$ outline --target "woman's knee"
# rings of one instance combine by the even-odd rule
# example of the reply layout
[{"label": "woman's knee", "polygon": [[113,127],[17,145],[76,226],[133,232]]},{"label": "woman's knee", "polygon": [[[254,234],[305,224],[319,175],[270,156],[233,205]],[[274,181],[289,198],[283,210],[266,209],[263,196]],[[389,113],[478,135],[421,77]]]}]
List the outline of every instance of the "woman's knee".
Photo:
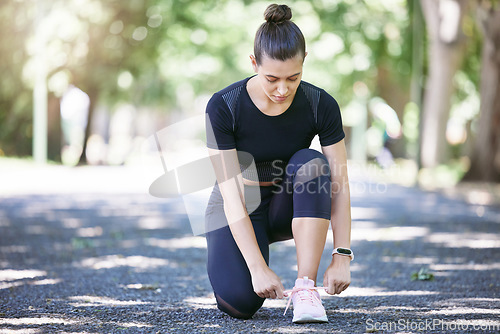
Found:
[{"label": "woman's knee", "polygon": [[[295,180],[302,183],[321,176],[326,176],[328,180],[331,174],[330,167],[327,158],[322,153],[312,149],[301,149],[294,154],[290,160],[287,167],[287,174],[294,177]],[[296,179],[298,176],[299,180]]]},{"label": "woman's knee", "polygon": [[265,299],[259,297],[252,292],[252,295],[238,295],[232,294],[226,298],[222,297],[216,293],[214,293],[217,303],[218,308],[222,311],[231,316],[235,318],[244,319],[248,319],[252,317],[261,307]]},{"label": "woman's knee", "polygon": [[331,173],[329,164],[327,158],[320,152],[309,148],[307,149],[302,149],[298,151],[293,155],[289,161],[287,168],[288,168],[287,173],[290,175],[295,175],[299,174],[303,176],[308,176],[314,178],[319,176],[324,175],[330,176]]},{"label": "woman's knee", "polygon": [[313,159],[318,158],[324,160],[325,163],[327,163],[327,160],[325,156],[320,152],[316,150],[308,148],[304,148],[306,149],[301,149],[294,153],[291,158],[290,157],[289,163],[296,164],[304,164]]}]

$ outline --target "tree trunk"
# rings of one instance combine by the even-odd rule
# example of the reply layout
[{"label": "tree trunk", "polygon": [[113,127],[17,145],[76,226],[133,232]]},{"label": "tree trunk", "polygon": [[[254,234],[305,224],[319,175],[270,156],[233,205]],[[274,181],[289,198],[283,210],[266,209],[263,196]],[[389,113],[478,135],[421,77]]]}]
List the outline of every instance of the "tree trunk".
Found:
[{"label": "tree trunk", "polygon": [[448,160],[448,146],[446,138],[446,130],[451,104],[451,96],[453,92],[453,78],[460,65],[462,60],[465,43],[461,28],[466,6],[466,0],[421,0],[422,8],[430,41],[429,60],[429,72],[423,104],[421,144],[421,162],[423,167],[433,167]]},{"label": "tree trunk", "polygon": [[48,144],[47,153],[48,159],[54,161],[61,162],[62,136],[61,118],[60,107],[60,98],[58,98],[52,94],[49,94],[48,99]]},{"label": "tree trunk", "polygon": [[500,8],[485,8],[478,5],[478,20],[484,35],[484,39],[482,53],[482,61],[480,94],[481,98],[480,115],[473,151],[471,155],[471,168],[465,178],[466,180],[489,181],[500,182]]},{"label": "tree trunk", "polygon": [[89,97],[90,101],[85,132],[84,136],[82,152],[79,160],[78,165],[83,165],[87,164],[87,157],[86,153],[88,141],[92,131],[92,123],[94,112],[94,110],[96,107],[98,96],[98,91],[94,89],[92,90],[84,92],[87,93]]}]

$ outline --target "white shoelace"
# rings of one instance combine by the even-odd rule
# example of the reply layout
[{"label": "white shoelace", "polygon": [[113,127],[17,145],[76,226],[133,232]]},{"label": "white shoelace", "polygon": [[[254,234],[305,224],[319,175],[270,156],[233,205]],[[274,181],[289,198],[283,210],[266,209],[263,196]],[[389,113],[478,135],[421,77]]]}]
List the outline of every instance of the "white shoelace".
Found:
[{"label": "white shoelace", "polygon": [[[294,294],[298,294],[299,298],[303,301],[307,302],[313,306],[315,302],[319,302],[321,305],[321,301],[313,292],[313,290],[327,290],[327,287],[294,287],[293,289],[284,291],[284,295],[289,298],[288,301],[286,308],[283,314],[284,315],[285,315],[287,311],[292,300],[292,298]],[[304,290],[308,291],[310,293],[298,293],[300,292],[304,292]]]}]

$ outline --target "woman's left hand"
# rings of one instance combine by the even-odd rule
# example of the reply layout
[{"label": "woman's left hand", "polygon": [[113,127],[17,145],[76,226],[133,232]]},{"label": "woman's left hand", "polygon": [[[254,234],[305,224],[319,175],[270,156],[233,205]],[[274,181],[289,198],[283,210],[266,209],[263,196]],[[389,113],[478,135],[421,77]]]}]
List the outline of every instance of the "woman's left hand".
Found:
[{"label": "woman's left hand", "polygon": [[323,286],[329,288],[326,290],[330,295],[339,294],[343,291],[349,286],[351,281],[350,268],[350,258],[346,256],[334,255],[331,262],[326,271],[324,275]]}]

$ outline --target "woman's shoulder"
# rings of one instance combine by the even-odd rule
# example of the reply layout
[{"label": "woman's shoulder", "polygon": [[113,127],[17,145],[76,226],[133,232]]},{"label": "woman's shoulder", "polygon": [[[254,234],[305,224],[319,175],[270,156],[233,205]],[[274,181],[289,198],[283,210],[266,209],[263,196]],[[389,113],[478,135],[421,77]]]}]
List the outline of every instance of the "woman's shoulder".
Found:
[{"label": "woman's shoulder", "polygon": [[302,80],[300,86],[306,97],[313,106],[316,107],[328,105],[338,105],[336,99],[324,89],[310,83]]},{"label": "woman's shoulder", "polygon": [[213,94],[209,102],[209,106],[217,105],[231,109],[232,110],[235,106],[236,102],[239,98],[240,94],[246,86],[246,82],[251,78],[249,77],[242,80],[235,82]]},{"label": "woman's shoulder", "polygon": [[220,112],[221,109],[226,113],[230,114],[235,115],[237,102],[240,96],[240,94],[246,86],[246,84],[249,78],[247,78],[233,83],[221,90],[213,94],[207,105],[207,112],[209,113]]},{"label": "woman's shoulder", "polygon": [[246,85],[248,81],[251,77],[247,77],[247,78],[241,80],[233,83],[226,87],[220,90],[213,95],[223,96],[229,94],[227,93],[232,93],[236,91],[241,91],[242,88],[246,87]]},{"label": "woman's shoulder", "polygon": [[309,91],[317,93],[315,94],[319,94],[322,96],[328,96],[332,98],[334,97],[330,94],[324,89],[308,82],[302,80],[300,84],[300,87],[305,91]]}]

